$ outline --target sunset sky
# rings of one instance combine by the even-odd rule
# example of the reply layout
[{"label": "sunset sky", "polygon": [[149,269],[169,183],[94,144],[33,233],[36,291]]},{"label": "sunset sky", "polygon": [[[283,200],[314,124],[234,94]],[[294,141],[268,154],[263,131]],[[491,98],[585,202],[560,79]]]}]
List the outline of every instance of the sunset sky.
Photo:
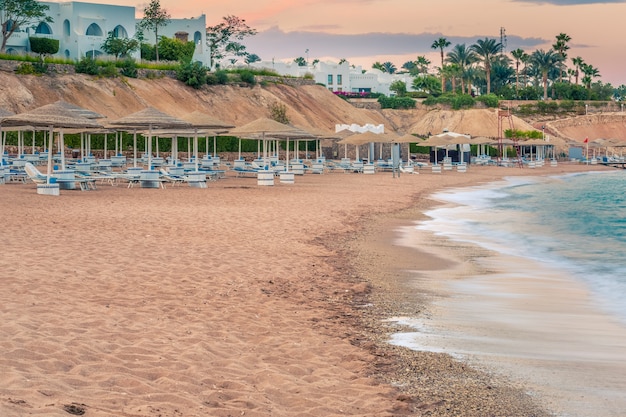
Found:
[{"label": "sunset sky", "polygon": [[[212,0],[205,3],[195,0],[161,0],[161,5],[175,18],[191,17],[206,14],[207,25],[215,25],[221,22],[223,16],[234,15],[243,19],[260,33],[244,42],[248,52],[257,54],[264,60],[288,61],[300,56],[315,59],[336,61],[343,58],[368,70],[375,61],[391,61],[398,67],[422,54],[432,61],[432,66],[440,66],[440,54],[431,48],[432,42],[440,37],[446,37],[452,45],[464,43],[468,46],[485,37],[500,40],[501,27],[505,31],[507,52],[520,47],[530,54],[537,49],[550,49],[558,33],[565,33],[571,37],[567,62],[571,67],[571,58],[578,56],[600,70],[601,81],[618,86],[626,83],[626,0],[430,0]],[[101,0],[100,2],[133,6],[141,13],[148,1],[120,0]]]}]

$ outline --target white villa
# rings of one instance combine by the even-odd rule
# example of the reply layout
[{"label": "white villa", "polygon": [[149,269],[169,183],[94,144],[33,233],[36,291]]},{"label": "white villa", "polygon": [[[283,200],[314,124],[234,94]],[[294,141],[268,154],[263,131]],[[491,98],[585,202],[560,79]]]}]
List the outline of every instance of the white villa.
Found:
[{"label": "white villa", "polygon": [[[116,36],[122,38],[131,38],[135,36],[136,30],[136,24],[141,20],[135,18],[135,7],[77,2],[41,2],[49,7],[48,14],[53,19],[53,23],[39,22],[28,28],[22,28],[9,38],[6,49],[8,53],[29,52],[29,36],[46,37],[58,39],[60,44],[57,56],[77,60],[89,55],[95,56],[102,55],[101,47],[109,32],[113,31]],[[210,55],[206,41],[206,23],[205,14],[199,17],[187,19],[172,19],[168,25],[159,29],[159,35],[186,41],[194,41],[196,48],[192,59],[210,67]],[[155,41],[153,33],[145,33],[145,42],[151,43]],[[135,52],[135,58],[139,58],[139,52]]]},{"label": "white villa", "polygon": [[394,81],[400,80],[406,83],[408,91],[413,91],[412,87],[413,77],[408,74],[389,74],[376,69],[363,70],[361,66],[351,66],[346,60],[340,63],[322,62],[301,66],[294,62],[260,61],[250,64],[251,67],[261,69],[270,69],[281,75],[300,77],[307,75],[312,76],[316,83],[323,84],[330,90],[334,92],[350,92],[354,93],[367,92],[374,92],[389,95],[395,94],[389,88]]}]

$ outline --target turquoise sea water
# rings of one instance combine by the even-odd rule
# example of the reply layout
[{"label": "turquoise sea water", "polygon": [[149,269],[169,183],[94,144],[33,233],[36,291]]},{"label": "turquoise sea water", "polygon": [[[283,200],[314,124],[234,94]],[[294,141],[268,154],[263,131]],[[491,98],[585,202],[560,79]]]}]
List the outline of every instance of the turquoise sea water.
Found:
[{"label": "turquoise sea water", "polygon": [[471,242],[498,252],[534,260],[547,267],[558,269],[585,284],[597,306],[618,318],[626,325],[626,171],[621,171],[578,174],[548,178],[512,178],[490,186],[442,192],[436,196],[440,200],[456,203],[453,207],[439,208],[428,213],[432,219],[423,223],[420,227],[454,239]]}]

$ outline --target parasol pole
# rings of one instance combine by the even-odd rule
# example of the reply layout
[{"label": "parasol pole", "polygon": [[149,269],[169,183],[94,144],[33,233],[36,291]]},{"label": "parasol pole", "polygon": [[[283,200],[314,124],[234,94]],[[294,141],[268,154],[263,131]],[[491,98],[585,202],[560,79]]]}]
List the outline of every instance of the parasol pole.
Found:
[{"label": "parasol pole", "polygon": [[288,172],[289,172],[289,148],[290,142],[289,144],[289,139],[287,136],[286,143],[286,162],[285,160],[286,166],[285,171]]},{"label": "parasol pole", "polygon": [[214,148],[213,157],[216,157],[217,156],[216,147],[216,139],[217,135],[214,135],[213,140],[213,144]]},{"label": "parasol pole", "polygon": [[149,124],[148,144],[147,149],[148,147],[148,170],[152,170],[152,124]]},{"label": "parasol pole", "polygon": [[135,128],[133,131],[133,148],[134,160],[133,167],[136,168],[137,166],[137,133]]},{"label": "parasol pole", "polygon": [[199,129],[195,128],[194,133],[194,162],[195,172],[198,172],[198,130]]},{"label": "parasol pole", "polygon": [[33,129],[32,134],[32,153],[34,156],[35,152],[35,129]]},{"label": "parasol pole", "polygon": [[49,126],[49,139],[48,137],[49,143],[48,159],[47,170],[47,178],[46,182],[49,186],[52,170],[52,157],[53,151],[52,153],[53,147],[53,125]]},{"label": "parasol pole", "polygon": [[108,133],[105,133],[104,138],[104,159],[107,159],[107,147],[108,137]]}]

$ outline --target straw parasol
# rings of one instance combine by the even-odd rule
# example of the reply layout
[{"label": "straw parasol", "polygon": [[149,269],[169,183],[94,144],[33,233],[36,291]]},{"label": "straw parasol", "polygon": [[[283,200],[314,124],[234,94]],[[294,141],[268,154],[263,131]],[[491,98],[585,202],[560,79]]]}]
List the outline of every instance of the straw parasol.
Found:
[{"label": "straw parasol", "polygon": [[[52,165],[53,133],[55,128],[61,129],[68,128],[102,128],[102,125],[93,119],[89,119],[81,116],[75,111],[69,110],[64,106],[57,102],[43,106],[27,112],[5,117],[2,120],[2,124],[9,126],[19,126],[28,125],[36,127],[45,127],[49,129],[49,148],[48,153],[47,184],[49,185],[52,172]],[[63,135],[62,129],[60,132],[60,148],[63,162],[64,162]]]},{"label": "straw parasol", "polygon": [[111,126],[123,127],[132,129],[134,133],[134,166],[136,167],[137,156],[136,135],[137,129],[143,129],[148,128],[149,136],[148,147],[147,151],[148,155],[148,169],[152,170],[152,135],[151,133],[153,128],[162,128],[166,129],[173,128],[192,128],[191,123],[174,117],[158,110],[152,107],[148,107],[142,110],[116,120],[110,122]]},{"label": "straw parasol", "polygon": [[[205,135],[206,139],[206,148],[208,154],[208,137],[209,135],[213,136],[213,149],[214,147],[213,155],[217,154],[216,138],[219,133],[225,133],[230,129],[235,127],[235,125],[228,123],[196,110],[182,117],[180,119],[190,122],[194,128],[201,129],[211,129],[213,133]],[[197,162],[198,158],[197,151],[197,134],[194,138],[194,146],[196,150],[195,155],[196,167],[197,169]]]},{"label": "straw parasol", "polygon": [[5,142],[5,138],[2,131],[2,121],[4,117],[6,117],[14,115],[14,113],[4,109],[0,108],[0,167],[2,164],[2,157],[4,154]]},{"label": "straw parasol", "polygon": [[251,137],[248,135],[260,135],[263,143],[265,164],[267,165],[267,142],[265,137],[266,135],[287,134],[299,132],[297,128],[276,121],[268,118],[259,118],[247,124],[230,130],[229,133],[240,138],[239,147],[239,159],[241,159],[241,137]]}]

